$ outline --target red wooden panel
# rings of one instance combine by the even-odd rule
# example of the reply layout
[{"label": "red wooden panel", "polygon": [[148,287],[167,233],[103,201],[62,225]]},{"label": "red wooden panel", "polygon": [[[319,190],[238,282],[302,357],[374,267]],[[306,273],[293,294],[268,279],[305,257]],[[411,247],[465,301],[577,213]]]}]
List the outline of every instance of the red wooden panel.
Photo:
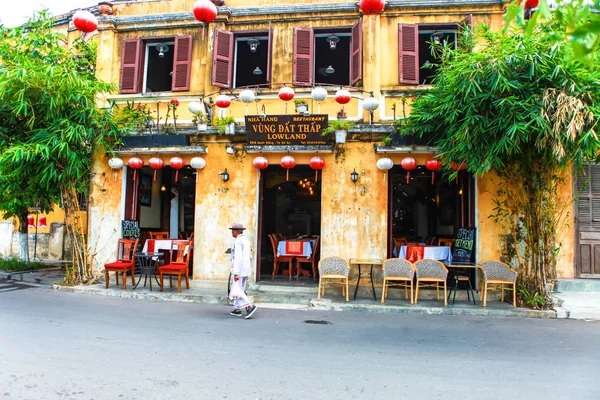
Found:
[{"label": "red wooden panel", "polygon": [[139,39],[126,39],[122,41],[121,63],[120,80],[120,93],[138,93],[140,90],[140,77],[141,51],[142,41]]},{"label": "red wooden panel", "polygon": [[172,87],[172,91],[188,91],[190,87],[192,44],[192,37],[188,35],[183,36],[177,36],[175,40],[173,74]]},{"label": "red wooden panel", "polygon": [[406,84],[419,84],[419,61],[418,52],[419,48],[418,43],[418,25],[410,24],[399,24],[398,28],[399,58],[399,82]]},{"label": "red wooden panel", "polygon": [[350,69],[350,82],[351,86],[355,85],[355,84],[362,79],[362,20],[360,20],[352,27],[351,34],[351,46]]},{"label": "red wooden panel", "polygon": [[231,88],[232,84],[233,66],[233,59],[234,37],[233,33],[218,29],[215,29],[213,52],[213,60],[212,85],[227,88]]},{"label": "red wooden panel", "polygon": [[314,42],[314,33],[312,29],[296,28],[294,29],[293,80],[293,84],[299,86],[309,86],[313,84]]}]

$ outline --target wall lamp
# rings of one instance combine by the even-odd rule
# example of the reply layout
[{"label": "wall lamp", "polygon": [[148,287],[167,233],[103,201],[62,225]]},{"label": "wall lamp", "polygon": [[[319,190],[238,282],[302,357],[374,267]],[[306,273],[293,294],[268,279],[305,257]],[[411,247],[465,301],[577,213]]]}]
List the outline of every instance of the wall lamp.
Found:
[{"label": "wall lamp", "polygon": [[357,183],[359,176],[355,169],[354,170],[350,175],[352,181],[355,185]]},{"label": "wall lamp", "polygon": [[220,176],[223,181],[223,182],[227,182],[229,179],[229,175],[226,168],[225,167],[224,171],[219,173]]}]

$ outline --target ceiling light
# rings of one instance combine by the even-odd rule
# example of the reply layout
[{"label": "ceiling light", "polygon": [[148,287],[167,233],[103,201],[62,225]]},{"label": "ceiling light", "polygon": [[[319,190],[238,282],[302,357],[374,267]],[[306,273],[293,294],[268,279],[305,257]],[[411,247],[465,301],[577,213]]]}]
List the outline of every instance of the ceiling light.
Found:
[{"label": "ceiling light", "polygon": [[256,75],[262,75],[262,71],[258,66],[253,70],[253,74]]},{"label": "ceiling light", "polygon": [[337,36],[333,35],[326,38],[330,46],[330,50],[335,50],[336,48],[336,46],[340,39]]},{"label": "ceiling light", "polygon": [[252,38],[248,40],[248,44],[250,48],[250,51],[254,53],[255,52],[257,51],[257,48],[260,43],[259,40],[255,39],[256,38]]},{"label": "ceiling light", "polygon": [[168,52],[169,51],[169,47],[165,44],[161,43],[156,45],[156,48],[159,53],[158,55],[160,58],[164,58],[164,53]]},{"label": "ceiling light", "polygon": [[326,68],[325,72],[330,75],[334,73],[335,73],[335,69],[330,65]]}]

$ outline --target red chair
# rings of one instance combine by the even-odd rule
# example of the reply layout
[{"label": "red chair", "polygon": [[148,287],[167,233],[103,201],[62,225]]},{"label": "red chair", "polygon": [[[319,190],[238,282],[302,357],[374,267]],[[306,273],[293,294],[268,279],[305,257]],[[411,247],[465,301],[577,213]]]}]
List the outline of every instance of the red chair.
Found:
[{"label": "red chair", "polygon": [[105,288],[109,288],[109,272],[115,272],[116,280],[116,284],[119,285],[119,273],[122,273],[123,283],[123,289],[126,290],[126,275],[129,270],[131,273],[132,285],[135,285],[135,276],[134,272],[135,262],[134,254],[137,248],[139,239],[134,240],[132,239],[119,239],[116,254],[117,261],[110,263],[104,265],[105,269]]},{"label": "red chair", "polygon": [[292,271],[292,264],[295,258],[294,256],[277,256],[277,249],[279,241],[277,238],[276,234],[269,234],[268,236],[271,242],[272,247],[273,251],[274,263],[273,267],[272,278],[273,278],[278,274],[279,264],[281,262],[288,263],[288,272],[289,278],[291,281]]},{"label": "red chair", "polygon": [[313,280],[314,278],[315,280],[317,272],[316,267],[315,261],[316,263],[317,254],[319,247],[320,236],[317,236],[317,238],[311,255],[309,258],[297,257],[296,260],[297,270],[298,275],[300,275],[301,269],[301,263],[310,263],[312,267]]},{"label": "red chair", "polygon": [[[175,274],[178,278],[178,292],[181,293],[181,282],[182,276],[185,276],[186,286],[188,290],[190,289],[189,280],[189,262],[192,251],[193,241],[183,240],[173,240],[171,245],[170,256],[170,263],[159,267],[158,269],[160,276],[160,290],[162,293],[164,286],[164,275],[169,275],[170,281],[170,288],[173,288],[172,278]],[[187,253],[185,250],[187,246]]]}]

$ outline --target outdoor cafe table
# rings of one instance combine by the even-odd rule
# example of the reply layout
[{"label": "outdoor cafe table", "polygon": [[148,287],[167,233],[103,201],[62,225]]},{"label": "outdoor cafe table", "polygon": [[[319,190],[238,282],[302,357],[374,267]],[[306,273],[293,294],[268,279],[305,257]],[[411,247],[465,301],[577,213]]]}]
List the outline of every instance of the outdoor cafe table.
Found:
[{"label": "outdoor cafe table", "polygon": [[[481,266],[474,263],[458,263],[452,264],[446,263],[445,265],[448,269],[451,274],[451,279],[454,280],[454,287],[451,286],[448,295],[448,300],[450,297],[453,290],[454,294],[452,304],[455,304],[456,292],[458,288],[459,277],[468,277],[466,271],[473,269],[477,272],[481,270]],[[468,282],[469,286],[465,288],[467,295],[467,300],[469,297],[469,291],[472,298],[473,303],[477,305],[475,296],[469,280]]]},{"label": "outdoor cafe table", "polygon": [[370,278],[373,292],[373,296],[375,300],[377,300],[373,281],[373,265],[382,265],[382,259],[356,259],[352,258],[348,261],[351,268],[353,264],[358,266],[358,275],[357,282],[354,295],[354,299],[356,299],[358,289],[360,281],[361,275],[361,265],[370,265]]},{"label": "outdoor cafe table", "polygon": [[298,239],[283,240],[279,241],[277,248],[277,256],[286,256],[299,257],[310,258],[313,252],[314,247],[316,243],[316,239],[308,238],[302,238]]},{"label": "outdoor cafe table", "polygon": [[146,285],[148,277],[150,277],[150,291],[152,291],[152,278],[153,276],[159,286],[160,284],[156,275],[156,269],[159,262],[159,258],[165,254],[161,252],[141,252],[139,253],[135,253],[134,256],[136,258],[137,266],[139,266],[139,274],[138,280],[133,289],[134,291],[141,281],[142,274],[144,277],[144,288]]},{"label": "outdoor cafe table", "polygon": [[[151,252],[161,250],[165,250],[170,251],[172,246],[172,241],[181,239],[148,239],[144,244],[142,252]],[[177,250],[177,245],[173,245],[173,249]],[[188,250],[186,245],[185,253],[187,253]]]},{"label": "outdoor cafe table", "polygon": [[440,261],[446,264],[452,264],[452,252],[450,246],[422,246],[416,245],[414,246],[401,246],[398,258],[402,258],[412,262],[422,259],[431,259]]}]

